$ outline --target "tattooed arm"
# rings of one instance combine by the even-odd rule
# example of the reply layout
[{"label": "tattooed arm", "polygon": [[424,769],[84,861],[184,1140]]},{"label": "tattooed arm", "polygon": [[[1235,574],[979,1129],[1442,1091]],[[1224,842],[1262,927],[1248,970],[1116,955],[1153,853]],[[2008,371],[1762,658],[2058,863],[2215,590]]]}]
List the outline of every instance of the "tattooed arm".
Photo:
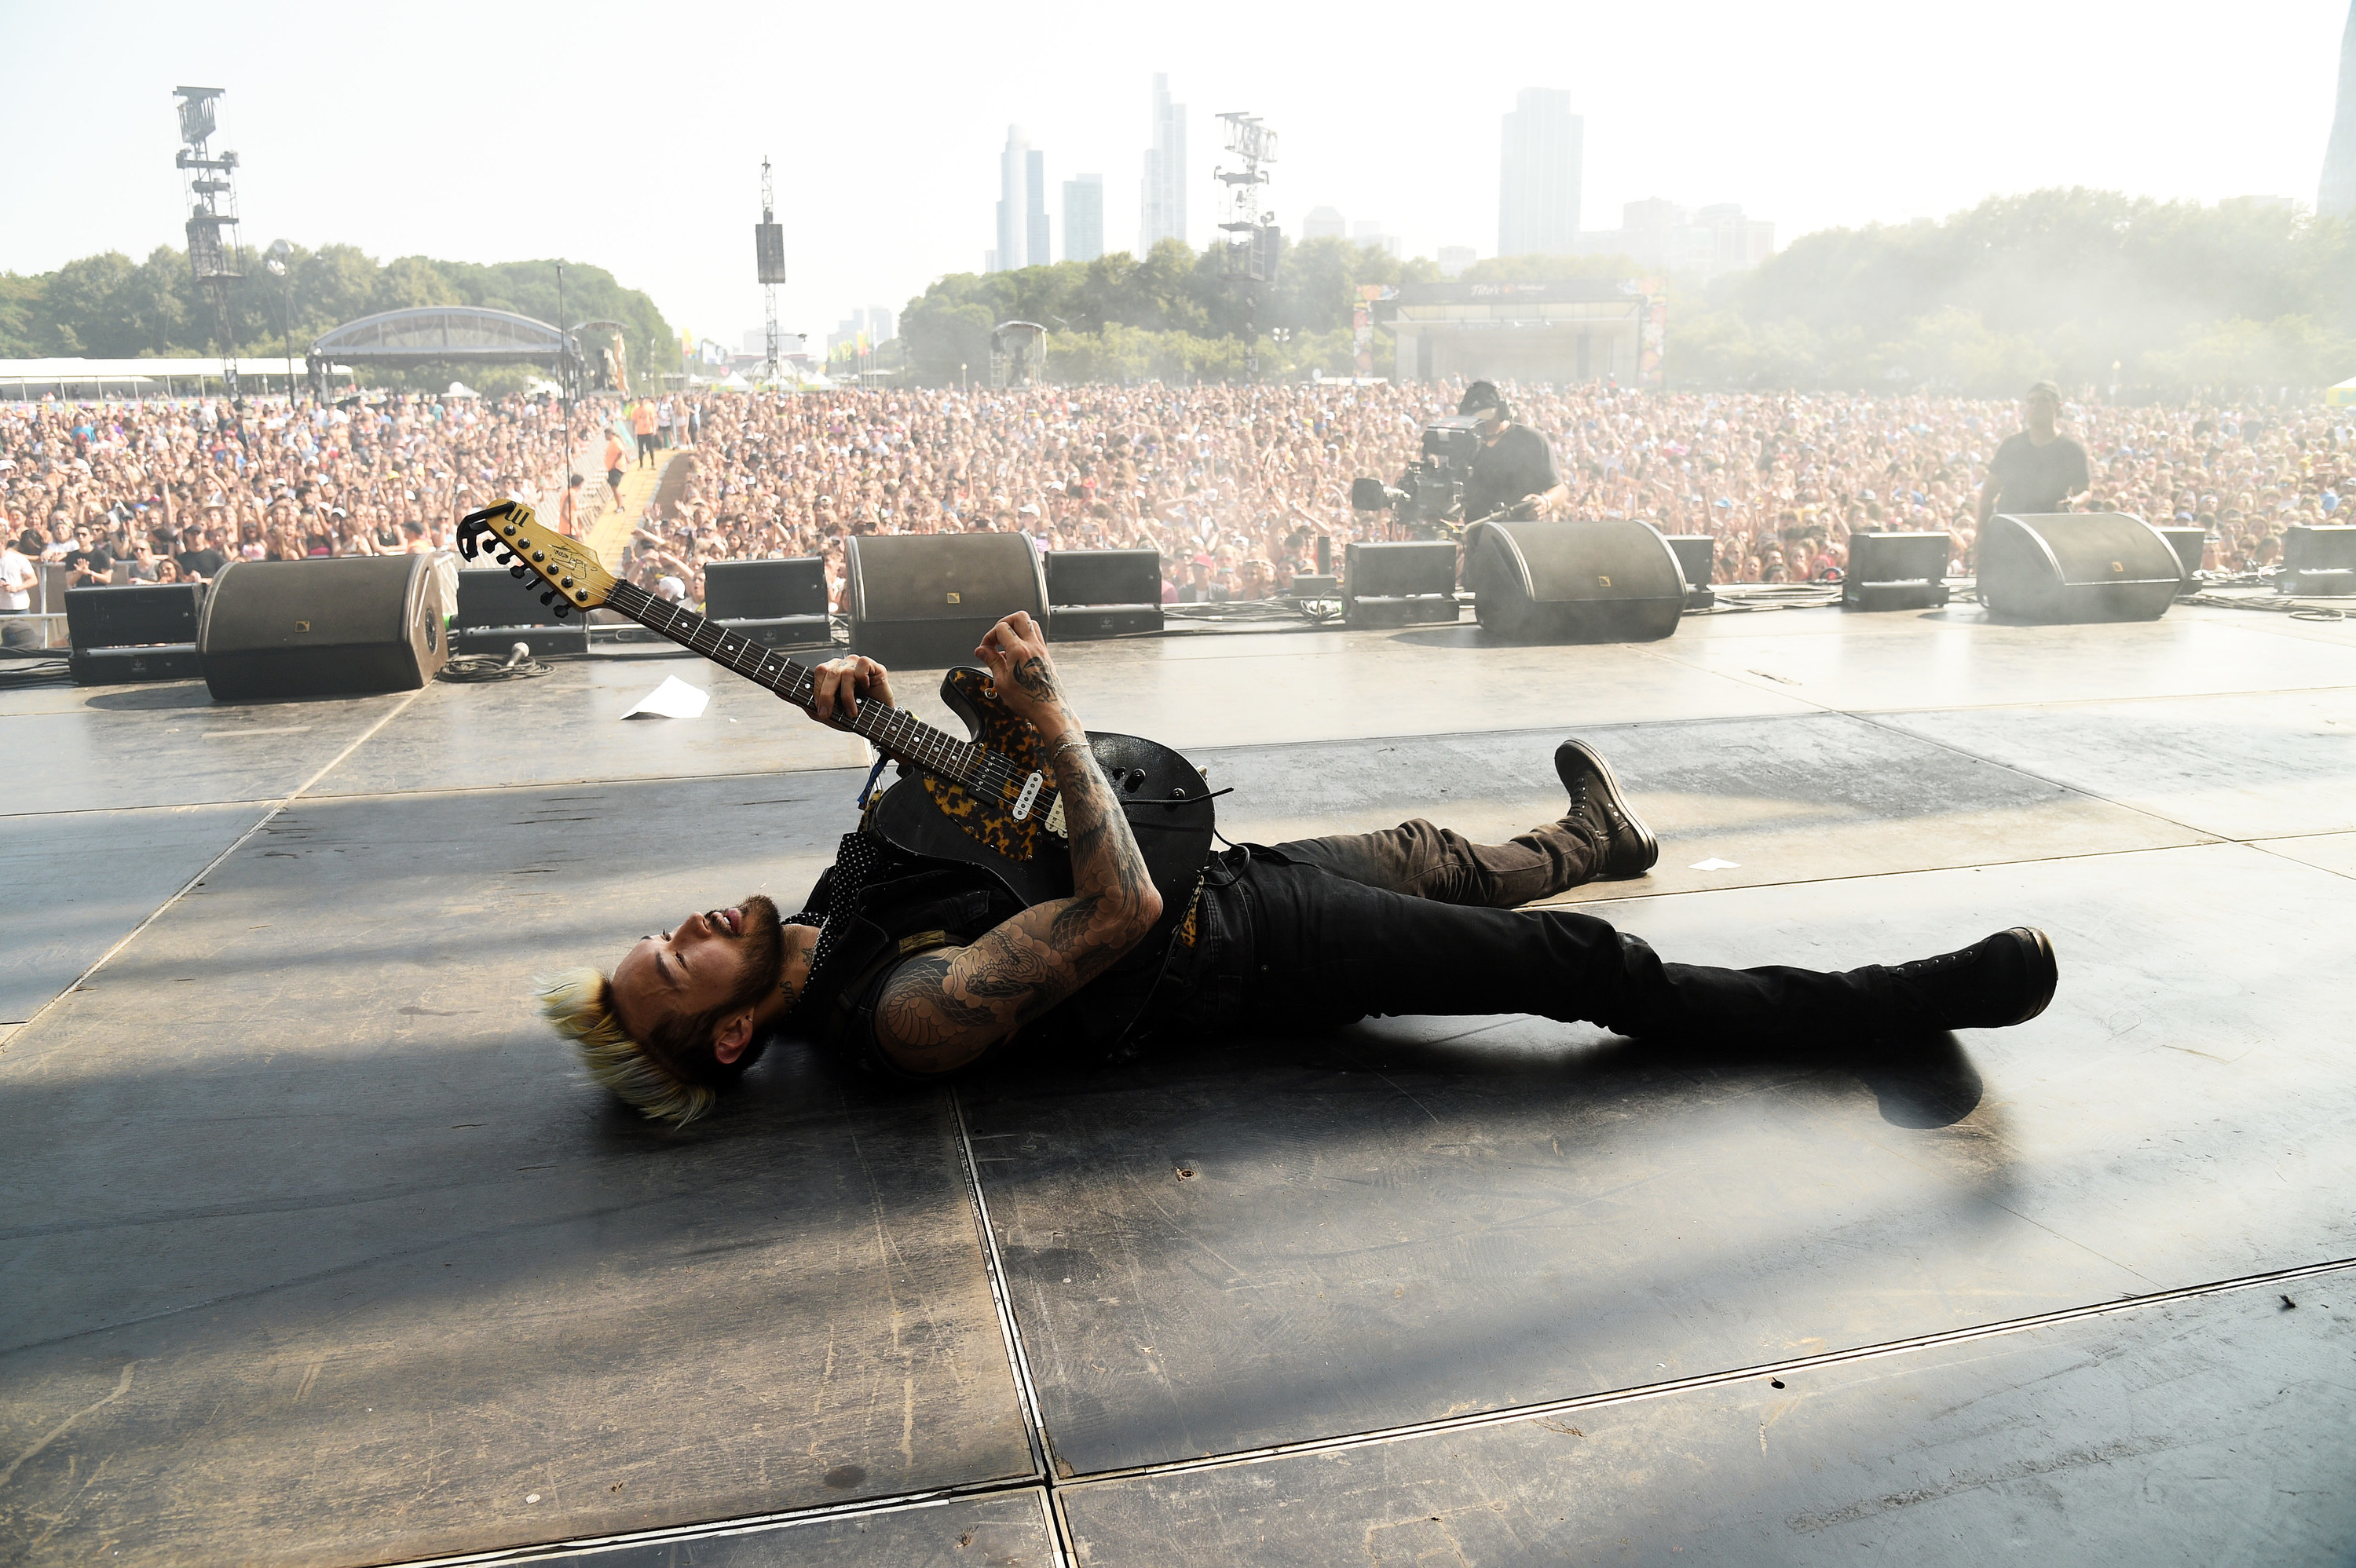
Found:
[{"label": "tattooed arm", "polygon": [[1075,890],[1072,896],[1034,906],[989,932],[969,947],[940,949],[899,965],[887,983],[875,1018],[878,1045],[895,1064],[911,1072],[945,1072],[973,1060],[993,1042],[1056,1005],[1133,948],[1159,918],[1162,907],[1126,819],[1087,746],[1085,729],[1065,698],[1044,645],[1044,631],[1020,611],[995,625],[976,652],[986,661],[1002,701],[1040,732],[1057,780],[1067,829]]}]

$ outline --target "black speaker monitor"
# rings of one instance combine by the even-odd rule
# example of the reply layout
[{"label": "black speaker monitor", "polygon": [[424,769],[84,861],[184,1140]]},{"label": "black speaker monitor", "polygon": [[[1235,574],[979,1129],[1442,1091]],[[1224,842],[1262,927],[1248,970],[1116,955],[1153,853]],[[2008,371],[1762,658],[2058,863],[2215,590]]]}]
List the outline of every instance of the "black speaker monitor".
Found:
[{"label": "black speaker monitor", "polygon": [[1158,549],[1066,549],[1049,552],[1044,560],[1052,637],[1059,639],[1082,639],[1157,631],[1163,625],[1162,558]]},{"label": "black speaker monitor", "polygon": [[1976,548],[1979,600],[1991,614],[2006,620],[2048,624],[2156,619],[2165,613],[2187,575],[2176,551],[2158,529],[2138,517],[2116,512],[2020,515],[1997,514],[1980,531]]},{"label": "black speaker monitor", "polygon": [[76,684],[104,684],[195,677],[201,672],[196,646],[205,588],[200,582],[111,587],[70,588],[63,595],[70,645],[69,669]]},{"label": "black speaker monitor", "polygon": [[974,646],[996,622],[1019,609],[1044,622],[1046,615],[1045,586],[1039,557],[1025,536],[1012,533],[851,537],[846,544],[851,651],[896,667],[943,668],[972,661]]},{"label": "black speaker monitor", "polygon": [[1875,532],[1852,533],[1841,589],[1841,604],[1847,610],[1882,611],[1935,608],[1949,603],[1950,593],[1945,580],[1954,541],[1946,532]]},{"label": "black speaker monitor", "polygon": [[438,598],[432,585],[433,557],[411,554],[278,562],[234,561],[220,571],[205,600],[198,633],[199,662],[209,688],[216,700],[277,700],[332,695],[359,695],[417,689],[437,674],[447,656]]},{"label": "black speaker monitor", "polygon": [[2175,552],[2186,578],[2180,592],[2190,592],[2197,587],[2196,575],[2201,570],[2209,535],[2204,528],[2162,526],[2159,530]]},{"label": "black speaker monitor", "polygon": [[1716,597],[1711,586],[1718,542],[1714,537],[1708,535],[1664,536],[1678,562],[1687,588],[1689,606],[1707,607],[1714,604]]},{"label": "black speaker monitor", "polygon": [[1342,590],[1346,621],[1355,626],[1456,623],[1461,614],[1455,597],[1458,548],[1451,541],[1441,541],[1350,542],[1345,545]]},{"label": "black speaker monitor", "polygon": [[704,567],[705,615],[725,627],[769,647],[813,645],[830,642],[829,598],[823,557],[813,556],[784,559],[714,561]]},{"label": "black speaker monitor", "polygon": [[529,646],[534,658],[585,654],[590,644],[586,617],[557,618],[552,604],[543,606],[538,597],[547,587],[536,575],[517,581],[507,568],[467,568],[459,570],[457,601],[448,635],[452,652],[474,655],[506,655],[519,641]]},{"label": "black speaker monitor", "polygon": [[1642,520],[1615,519],[1601,521],[1503,521],[1476,524],[1466,531],[1466,580],[1476,594],[1476,613],[1483,628],[1502,636],[1525,641],[1582,642],[1656,640],[1675,634],[1686,603],[1686,580],[1676,556],[1665,538]]},{"label": "black speaker monitor", "polygon": [[2356,595],[2356,526],[2320,526],[2295,525],[2286,531],[2282,573],[2277,581],[2279,589],[2286,593],[2332,596]]}]

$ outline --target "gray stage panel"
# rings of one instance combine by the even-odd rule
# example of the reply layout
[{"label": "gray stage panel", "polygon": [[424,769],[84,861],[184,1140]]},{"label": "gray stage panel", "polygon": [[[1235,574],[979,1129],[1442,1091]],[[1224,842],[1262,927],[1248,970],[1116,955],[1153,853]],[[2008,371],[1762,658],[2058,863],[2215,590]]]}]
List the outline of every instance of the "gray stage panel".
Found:
[{"label": "gray stage panel", "polygon": [[277,799],[298,788],[384,717],[418,694],[266,704],[215,704],[200,682],[53,690],[35,710],[0,715],[0,749],[34,764],[15,769],[0,816]]},{"label": "gray stage panel", "polygon": [[685,1135],[659,1131],[582,1081],[528,1003],[530,975],[614,955],[640,931],[772,878],[798,891],[849,813],[824,774],[785,779],[297,803],[0,1056],[0,1182],[14,1195],[0,1240],[1,1443],[19,1462],[0,1501],[0,1532],[50,1562],[120,1547],[124,1560],[369,1562],[708,1520],[1027,1474],[1029,1451],[945,1097],[868,1093],[797,1052],[765,1066],[729,1111]]},{"label": "gray stage panel", "polygon": [[1315,1040],[1167,1052],[1146,1065],[1074,1083],[1048,1075],[977,1085],[969,1118],[1057,1459],[1080,1473],[1441,1417],[1959,1327],[2356,1252],[2356,1148],[2338,1133],[2356,1114],[2356,1039],[2339,1003],[2345,880],[2244,847],[2211,847],[1624,901],[1599,910],[1679,961],[1833,966],[1922,955],[2023,920],[2051,932],[2063,964],[2062,991],[2043,1019],[1881,1063],[1667,1051],[1536,1019],[1392,1019]]},{"label": "gray stage panel", "polygon": [[[2033,626],[1990,623],[1975,605],[1937,612],[1880,615],[1808,613],[1725,618],[1692,638],[1691,617],[1677,637],[1655,647],[1695,668],[1813,704],[1846,710],[1901,710],[2329,688],[2356,685],[2356,645],[2292,642],[2251,624],[2259,617],[2227,612],[2120,624]],[[1852,626],[1882,619],[1913,623],[1909,635]]]},{"label": "gray stage panel", "polygon": [[[1640,891],[1666,892],[2167,847],[2201,841],[2201,834],[1862,719],[1817,715],[1358,741],[1197,752],[1216,786],[1237,790],[1219,803],[1222,829],[1234,838],[1266,843],[1384,827],[1419,816],[1494,843],[1562,813],[1566,796],[1551,761],[1557,741],[1576,731],[1607,756],[1634,807],[1664,843],[1661,859]],[[1628,883],[1579,889],[1579,899],[1626,894]],[[1703,860],[1732,861],[1730,867],[1694,869]]]},{"label": "gray stage panel", "polygon": [[[585,781],[760,773],[863,766],[867,752],[860,738],[819,725],[776,695],[701,658],[679,655],[559,660],[546,677],[484,683],[439,682],[418,703],[318,784],[315,794],[332,795],[544,785]],[[709,692],[707,710],[695,719],[621,718],[670,677]],[[930,684],[916,693],[895,691],[932,723],[948,717],[930,697]]]},{"label": "gray stage panel", "polygon": [[1065,1489],[1060,1500],[1083,1560],[1102,1568],[1232,1561],[1274,1565],[1345,1561],[1483,1565],[1625,1561],[1807,1565],[1902,1563],[1977,1568],[1992,1560],[2040,1563],[2341,1565],[2356,1535],[2356,1402],[2347,1371],[2356,1349],[2356,1291],[2341,1274],[2290,1286],[2293,1309],[2274,1291],[2233,1292],[1972,1342],[1783,1374],[1780,1390],[1762,1377],[1646,1400],[1255,1464],[1141,1477]]},{"label": "gray stage panel", "polygon": [[1028,1488],[732,1531],[680,1541],[612,1546],[535,1557],[532,1562],[577,1568],[966,1568],[978,1564],[1003,1564],[1010,1568],[1048,1568],[1056,1561],[1042,1490]]},{"label": "gray stage panel", "polygon": [[[2344,688],[2145,701],[1895,715],[1888,721],[1920,735],[2220,836],[2244,838],[2341,832],[2356,827],[2356,686]],[[2294,667],[2307,663],[2307,649],[2281,656]]]},{"label": "gray stage panel", "polygon": [[0,886],[7,890],[0,912],[0,1023],[21,1022],[46,1005],[111,947],[177,892],[266,813],[265,805],[249,804],[0,817]]},{"label": "gray stage panel", "polygon": [[1468,621],[1456,626],[1237,636],[1175,636],[1130,642],[1056,644],[1053,652],[1079,711],[1092,727],[1143,734],[1183,748],[1799,712],[1814,704],[1681,663],[1666,654],[1676,640],[1645,645],[1517,645],[1500,643]]}]

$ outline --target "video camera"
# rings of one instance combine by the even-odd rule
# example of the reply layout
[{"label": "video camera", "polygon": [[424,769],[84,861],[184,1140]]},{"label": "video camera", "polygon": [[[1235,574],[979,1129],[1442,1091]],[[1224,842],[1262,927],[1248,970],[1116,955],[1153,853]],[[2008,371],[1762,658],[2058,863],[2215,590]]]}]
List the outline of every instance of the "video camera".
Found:
[{"label": "video camera", "polygon": [[1418,529],[1421,538],[1453,537],[1462,524],[1463,496],[1474,454],[1481,451],[1480,414],[1461,414],[1435,419],[1422,427],[1421,456],[1404,472],[1396,488],[1368,475],[1353,481],[1350,502],[1355,510],[1395,509],[1398,521]]}]

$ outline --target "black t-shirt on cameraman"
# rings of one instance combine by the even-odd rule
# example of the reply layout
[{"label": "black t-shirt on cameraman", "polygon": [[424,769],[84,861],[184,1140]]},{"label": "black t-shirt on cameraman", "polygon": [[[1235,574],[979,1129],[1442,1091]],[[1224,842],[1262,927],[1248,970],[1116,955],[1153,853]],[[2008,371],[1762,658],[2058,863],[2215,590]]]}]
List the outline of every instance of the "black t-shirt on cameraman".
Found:
[{"label": "black t-shirt on cameraman", "polygon": [[184,574],[210,581],[227,565],[227,557],[219,549],[209,547],[181,551],[177,559]]},{"label": "black t-shirt on cameraman", "polygon": [[1543,495],[1559,483],[1549,443],[1538,432],[1519,424],[1508,423],[1494,445],[1483,445],[1472,457],[1464,502],[1464,517],[1468,522],[1484,517],[1531,495]]},{"label": "black t-shirt on cameraman", "polygon": [[2025,431],[2008,437],[1997,449],[1987,470],[1998,485],[1994,509],[1998,514],[2032,515],[2052,513],[2068,496],[2084,492],[2091,484],[2090,463],[2085,448],[2077,440],[2062,433],[2040,447]]}]

